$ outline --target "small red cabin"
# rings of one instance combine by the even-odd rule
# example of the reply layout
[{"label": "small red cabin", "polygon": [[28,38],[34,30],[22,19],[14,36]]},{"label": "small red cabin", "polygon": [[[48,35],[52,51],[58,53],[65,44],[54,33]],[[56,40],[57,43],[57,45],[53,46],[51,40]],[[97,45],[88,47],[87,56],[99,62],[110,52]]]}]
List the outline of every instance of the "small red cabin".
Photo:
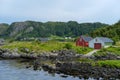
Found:
[{"label": "small red cabin", "polygon": [[76,46],[88,47],[89,45],[89,41],[93,39],[92,37],[85,36],[81,36],[77,39],[76,44]]}]

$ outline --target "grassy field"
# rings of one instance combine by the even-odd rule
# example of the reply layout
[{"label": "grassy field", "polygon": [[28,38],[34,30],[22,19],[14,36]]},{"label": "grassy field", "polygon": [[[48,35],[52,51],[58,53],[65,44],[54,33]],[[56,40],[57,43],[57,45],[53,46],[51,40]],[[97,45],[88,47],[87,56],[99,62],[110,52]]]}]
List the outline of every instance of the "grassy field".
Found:
[{"label": "grassy field", "polygon": [[18,51],[23,51],[24,47],[25,48],[29,49],[30,53],[32,51],[40,53],[38,52],[49,52],[55,50],[56,50],[71,49],[75,51],[80,54],[85,54],[93,50],[94,49],[89,48],[77,47],[75,46],[75,42],[63,42],[51,41],[45,42],[33,41],[27,42],[29,41],[23,41],[21,42],[19,41],[19,42],[17,41],[13,42],[12,42],[5,45],[0,48],[13,50],[16,49],[20,50]]},{"label": "grassy field", "polygon": [[97,65],[103,67],[107,67],[116,68],[120,68],[120,60],[105,60],[101,61],[97,61]]},{"label": "grassy field", "polygon": [[119,41],[117,42],[116,42],[115,46],[120,46],[120,41]]},{"label": "grassy field", "polygon": [[114,47],[110,46],[112,47],[104,48],[102,49],[95,54],[93,55],[98,56],[104,56],[108,54],[106,53],[111,53],[115,55],[120,56],[120,47],[118,46],[116,47],[112,46]]},{"label": "grassy field", "polygon": [[116,68],[120,68],[120,60],[97,60],[97,61],[92,59],[82,58],[81,58],[76,61],[89,63],[93,66],[96,66],[103,67]]}]

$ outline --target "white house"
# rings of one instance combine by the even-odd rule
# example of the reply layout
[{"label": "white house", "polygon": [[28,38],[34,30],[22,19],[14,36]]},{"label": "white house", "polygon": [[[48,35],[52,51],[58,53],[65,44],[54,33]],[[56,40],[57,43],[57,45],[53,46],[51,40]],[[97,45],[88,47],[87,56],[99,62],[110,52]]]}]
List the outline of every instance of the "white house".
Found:
[{"label": "white house", "polygon": [[113,45],[113,40],[109,39],[111,38],[103,37],[97,37],[89,41],[89,47],[96,49],[102,49],[100,48],[105,47]]}]

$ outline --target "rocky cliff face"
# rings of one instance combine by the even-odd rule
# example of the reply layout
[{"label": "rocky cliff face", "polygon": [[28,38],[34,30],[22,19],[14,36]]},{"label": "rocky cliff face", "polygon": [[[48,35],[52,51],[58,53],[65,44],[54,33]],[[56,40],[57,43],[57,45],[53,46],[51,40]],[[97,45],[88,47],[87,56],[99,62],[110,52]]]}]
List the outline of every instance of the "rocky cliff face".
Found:
[{"label": "rocky cliff face", "polygon": [[27,23],[23,22],[17,22],[12,24],[10,24],[12,25],[8,28],[11,29],[12,33],[11,31],[9,35],[12,36],[16,35],[18,33],[23,30],[27,27]]}]

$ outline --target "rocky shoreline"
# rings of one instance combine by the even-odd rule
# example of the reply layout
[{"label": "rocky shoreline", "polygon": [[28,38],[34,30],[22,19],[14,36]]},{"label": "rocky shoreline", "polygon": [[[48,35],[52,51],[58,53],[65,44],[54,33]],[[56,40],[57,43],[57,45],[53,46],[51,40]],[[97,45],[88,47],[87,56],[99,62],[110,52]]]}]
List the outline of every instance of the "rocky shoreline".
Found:
[{"label": "rocky shoreline", "polygon": [[109,80],[113,80],[120,79],[120,69],[118,68],[111,68],[106,66],[104,67],[94,66],[90,64],[92,63],[86,62],[73,62],[75,61],[69,62],[58,61],[56,62],[57,61],[52,61],[52,64],[45,61],[43,61],[36,59],[38,60],[33,61],[33,63],[29,65],[26,66],[26,68],[31,68],[35,70],[39,70],[38,71],[42,69],[42,70],[46,71],[51,74],[56,74],[54,73],[59,74],[65,74],[61,76],[63,77],[67,77],[68,75],[76,77],[79,77],[81,79],[87,79],[91,78],[97,80],[95,79],[100,80],[104,80],[102,79]]},{"label": "rocky shoreline", "polygon": [[38,54],[34,53],[35,52],[27,53],[18,53],[17,51],[13,51],[0,49],[0,58],[7,59],[16,59],[20,58],[27,59],[40,59],[47,60],[45,59],[56,60],[61,60],[59,61],[64,60],[70,60],[71,59],[72,60],[78,58],[79,58],[83,55],[79,54],[78,54],[71,50],[62,50],[56,51],[46,52]]},{"label": "rocky shoreline", "polygon": [[[37,55],[33,53],[21,53],[21,54],[14,51],[12,51],[0,49],[0,58],[5,59],[23,59],[21,62],[24,63],[24,59],[28,62],[32,60],[32,64],[28,65],[26,65],[26,68],[31,68],[31,67],[35,70],[40,70],[42,69],[49,72],[50,73],[55,73],[60,74],[62,73],[66,75],[76,76],[80,78],[89,79],[87,78],[101,79],[99,78],[104,79],[120,79],[120,69],[118,68],[112,68],[105,66],[104,67],[94,66],[89,62],[79,62],[75,60],[78,59],[83,58],[81,54],[78,54],[71,50],[66,50],[54,51],[47,53],[45,53]],[[89,57],[89,59],[98,60],[98,59],[103,60],[109,60],[113,59],[111,60],[118,59],[116,60],[120,59],[118,57],[114,55],[114,56],[110,53],[109,52],[107,56],[95,56]],[[49,63],[45,61],[47,61],[52,61]],[[68,76],[63,76],[66,77]]]},{"label": "rocky shoreline", "polygon": [[120,79],[120,69],[113,68],[111,69],[112,68],[98,67],[97,66],[93,67],[90,63],[77,63],[73,62],[72,64],[71,62],[67,63],[69,62],[65,63],[67,62],[63,63],[57,62],[55,65],[55,67],[52,67],[48,65],[42,65],[42,67],[43,69],[49,71],[47,72],[54,73],[52,72],[59,73],[57,74],[63,73],[67,75],[78,76],[76,77],[87,79],[91,77],[91,78],[98,79],[102,78],[105,79]]}]

